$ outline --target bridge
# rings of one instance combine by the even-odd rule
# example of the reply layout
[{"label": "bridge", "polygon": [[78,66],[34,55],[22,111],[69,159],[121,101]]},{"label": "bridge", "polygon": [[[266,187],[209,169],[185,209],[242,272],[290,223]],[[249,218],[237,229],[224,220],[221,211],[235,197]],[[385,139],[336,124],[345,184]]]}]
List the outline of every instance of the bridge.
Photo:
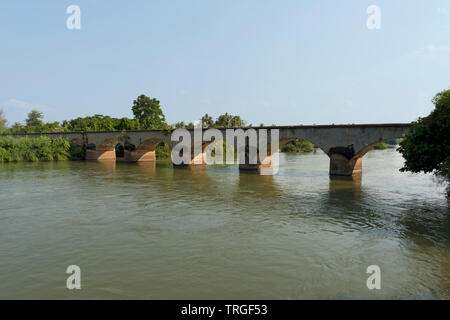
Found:
[{"label": "bridge", "polygon": [[[362,173],[362,157],[376,145],[382,142],[401,138],[412,124],[406,123],[396,123],[392,124],[372,124],[281,126],[246,128],[232,128],[245,130],[256,129],[279,130],[279,147],[296,139],[305,139],[324,151],[330,157],[330,175],[339,175],[348,176]],[[180,141],[172,141],[171,136],[172,130],[139,130],[133,131],[70,132],[48,133],[16,134],[10,136],[17,137],[37,137],[43,135],[53,138],[61,137],[74,144],[86,147],[86,160],[109,161],[116,159],[115,149],[117,144],[121,144],[124,148],[124,161],[140,162],[145,161],[156,161],[155,149],[162,141],[173,148]],[[241,170],[260,170],[263,166],[268,167],[272,166],[270,147],[269,145],[267,159],[258,159],[256,164],[245,163],[240,165]],[[188,166],[205,165],[205,149],[213,140],[204,140],[201,152],[197,154],[192,153],[189,163],[182,164]],[[217,128],[225,136],[226,129]],[[193,129],[188,129],[192,133]]]}]

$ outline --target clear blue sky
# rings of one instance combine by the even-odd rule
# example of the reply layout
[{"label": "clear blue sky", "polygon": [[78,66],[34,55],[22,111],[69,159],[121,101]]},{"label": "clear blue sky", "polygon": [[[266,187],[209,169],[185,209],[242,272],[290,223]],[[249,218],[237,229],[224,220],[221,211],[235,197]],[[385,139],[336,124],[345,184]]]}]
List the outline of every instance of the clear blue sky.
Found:
[{"label": "clear blue sky", "polygon": [[[0,2],[0,105],[10,123],[24,120],[31,109],[43,110],[47,122],[97,114],[131,117],[132,100],[142,93],[160,99],[168,123],[196,121],[206,112],[215,117],[224,112],[241,115],[249,123],[266,125],[407,122],[428,114],[432,108],[431,99],[436,92],[450,87],[450,2],[446,0],[373,0],[317,1],[297,0],[270,1],[262,0],[193,0],[109,1],[103,0],[53,1],[10,1]],[[67,30],[66,25],[66,9],[71,3],[81,7],[81,30]],[[368,30],[366,9],[373,3],[381,8],[381,30]]]}]

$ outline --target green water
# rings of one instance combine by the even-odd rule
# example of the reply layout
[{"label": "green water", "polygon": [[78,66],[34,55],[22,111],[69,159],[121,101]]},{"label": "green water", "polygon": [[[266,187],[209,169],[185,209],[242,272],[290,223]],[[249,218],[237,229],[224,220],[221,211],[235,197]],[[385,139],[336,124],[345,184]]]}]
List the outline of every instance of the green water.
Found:
[{"label": "green water", "polygon": [[[122,163],[70,162],[20,163],[0,164],[0,298],[87,299],[292,299],[318,298],[323,299],[387,298],[450,299],[450,210],[443,188],[429,175],[414,175],[399,172],[403,159],[394,149],[369,152],[364,158],[362,179],[330,180],[328,173],[329,159],[323,152],[306,155],[281,155],[279,175],[263,176],[239,172],[236,166],[212,166],[204,170],[173,169],[169,163],[159,163],[155,166]],[[81,269],[81,290],[67,290],[66,285],[66,267],[77,264]],[[381,267],[381,290],[368,290],[366,269],[370,264]]]}]

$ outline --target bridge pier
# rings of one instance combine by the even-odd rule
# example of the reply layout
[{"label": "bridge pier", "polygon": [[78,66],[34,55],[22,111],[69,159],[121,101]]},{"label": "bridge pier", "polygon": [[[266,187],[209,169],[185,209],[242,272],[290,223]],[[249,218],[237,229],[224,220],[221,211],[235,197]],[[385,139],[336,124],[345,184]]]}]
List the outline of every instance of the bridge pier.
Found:
[{"label": "bridge pier", "polygon": [[[270,170],[273,169],[273,157],[272,153],[271,146],[267,146],[266,154],[264,158],[265,159],[261,159],[259,149],[255,150],[254,154],[255,158],[251,161],[250,156],[251,158],[251,154],[248,143],[245,148],[245,163],[239,163],[239,170],[246,171],[256,171],[260,172],[263,170],[265,171],[264,174],[269,174]],[[254,162],[253,164],[250,162]]]},{"label": "bridge pier", "polygon": [[124,160],[130,162],[154,162],[156,161],[156,157],[155,150],[151,151],[143,150],[137,150],[133,151],[125,150],[124,153]]},{"label": "bridge pier", "polygon": [[104,150],[88,149],[86,150],[86,154],[85,156],[86,160],[96,160],[100,161],[109,160],[116,160],[116,154],[115,149],[109,150],[111,149]]},{"label": "bridge pier", "polygon": [[268,169],[272,168],[273,164],[273,159],[272,155],[268,155],[263,161],[258,160],[256,164],[251,164],[247,163],[247,158],[245,164],[239,164],[239,170],[248,171],[259,171],[262,169]]},{"label": "bridge pier", "polygon": [[330,155],[330,165],[329,174],[333,176],[333,175],[340,176],[348,176],[357,175],[362,173],[362,157],[358,157],[350,160],[345,156],[341,154],[335,153]]},{"label": "bridge pier", "polygon": [[176,165],[177,164],[173,164],[173,166],[178,168],[189,167],[194,167],[197,169],[205,167],[205,169],[207,164],[206,160],[206,156],[207,156],[206,152],[203,152],[196,155],[195,156],[193,150],[191,153],[191,159],[189,163],[184,163]]}]

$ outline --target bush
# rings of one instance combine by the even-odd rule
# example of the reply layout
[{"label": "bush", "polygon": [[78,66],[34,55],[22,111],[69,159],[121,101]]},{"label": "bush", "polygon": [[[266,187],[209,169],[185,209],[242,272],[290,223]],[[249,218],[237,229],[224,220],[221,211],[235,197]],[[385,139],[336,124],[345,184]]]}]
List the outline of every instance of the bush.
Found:
[{"label": "bush", "polygon": [[294,152],[309,152],[313,151],[314,145],[308,141],[306,140],[300,139],[296,139],[296,140],[288,142],[288,143],[281,147],[281,152],[285,152],[289,153]]},{"label": "bush", "polygon": [[70,145],[68,141],[62,138],[53,139],[43,136],[35,138],[21,138],[15,139],[11,137],[0,138],[0,162],[25,161],[34,161],[67,160],[70,156],[69,149],[70,151]]},{"label": "bush", "polygon": [[85,159],[86,150],[86,146],[85,145],[81,146],[77,144],[73,143],[70,144],[69,153],[69,159],[72,160],[81,160]]},{"label": "bush", "polygon": [[375,145],[374,149],[378,150],[382,150],[387,149],[387,144],[383,142],[380,143],[376,145]]},{"label": "bush", "polygon": [[162,142],[156,147],[155,151],[155,155],[157,159],[170,159],[171,157],[171,149],[169,145],[163,142]]}]

